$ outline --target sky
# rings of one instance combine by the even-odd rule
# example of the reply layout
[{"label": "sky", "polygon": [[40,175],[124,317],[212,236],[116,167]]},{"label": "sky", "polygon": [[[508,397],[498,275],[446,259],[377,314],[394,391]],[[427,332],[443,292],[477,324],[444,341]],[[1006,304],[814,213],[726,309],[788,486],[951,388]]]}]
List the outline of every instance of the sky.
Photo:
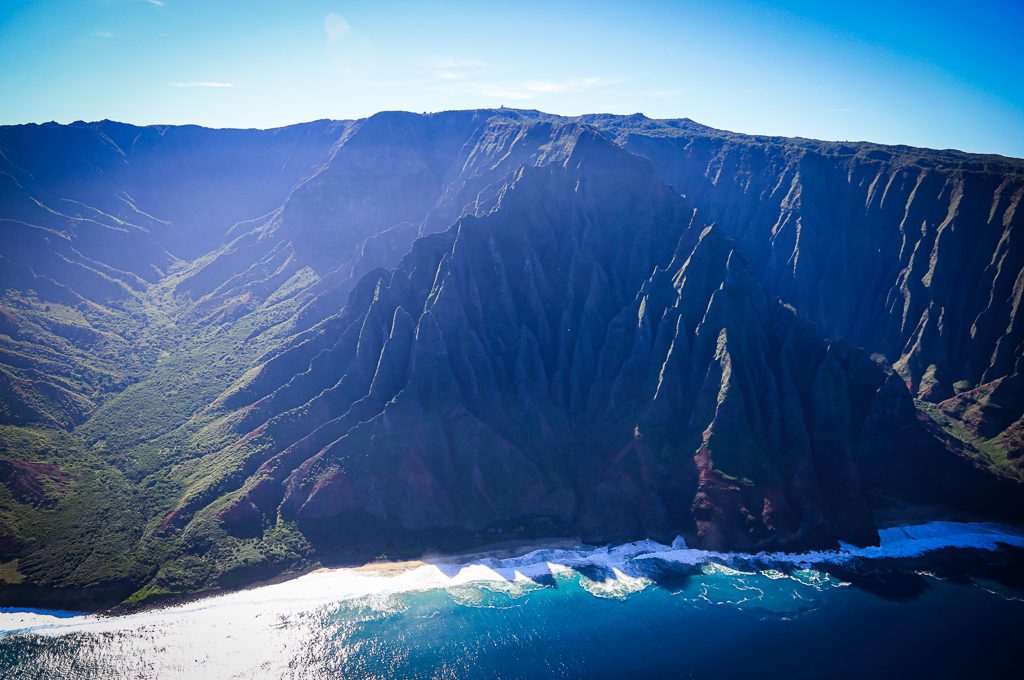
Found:
[{"label": "sky", "polygon": [[348,2],[341,0],[35,0],[0,0],[0,124],[110,119],[139,124],[191,123],[216,127],[273,127],[322,118],[360,118],[381,110],[429,111],[505,106],[569,115],[602,112],[691,119],[714,127],[749,133],[908,144],[1024,157],[1024,0],[834,1],[755,2],[750,0],[579,2],[518,0],[462,2]]}]

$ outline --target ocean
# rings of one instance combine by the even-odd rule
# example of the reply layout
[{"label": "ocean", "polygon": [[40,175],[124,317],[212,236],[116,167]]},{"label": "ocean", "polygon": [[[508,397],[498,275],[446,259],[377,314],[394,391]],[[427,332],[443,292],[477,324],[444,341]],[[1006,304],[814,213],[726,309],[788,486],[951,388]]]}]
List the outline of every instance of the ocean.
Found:
[{"label": "ocean", "polygon": [[481,559],[462,564],[437,560],[404,568],[342,569],[316,572],[287,581],[156,610],[116,617],[36,610],[0,609],[0,678],[621,678],[644,677],[699,678],[981,678],[1018,677],[1024,662],[1024,532],[994,524],[935,522],[883,530],[880,547],[799,554],[727,554],[688,549],[680,539],[671,545],[645,541],[614,546],[537,550],[513,559]]}]

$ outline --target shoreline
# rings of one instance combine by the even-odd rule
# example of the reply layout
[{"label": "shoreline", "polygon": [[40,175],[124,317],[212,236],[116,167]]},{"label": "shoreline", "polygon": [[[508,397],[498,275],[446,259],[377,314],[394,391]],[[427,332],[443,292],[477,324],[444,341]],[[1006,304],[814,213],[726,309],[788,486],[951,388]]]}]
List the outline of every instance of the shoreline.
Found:
[{"label": "shoreline", "polygon": [[[684,625],[721,622],[722,613],[745,620],[771,621],[782,634],[792,636],[792,623],[830,603],[844,605],[831,610],[845,617],[851,597],[873,608],[864,622],[870,629],[875,616],[888,620],[895,602],[902,613],[918,600],[926,605],[926,625],[948,611],[943,604],[960,602],[966,594],[979,621],[989,621],[993,601],[1009,608],[1008,623],[1020,614],[1019,581],[1014,575],[1024,560],[1024,530],[987,523],[938,522],[886,530],[880,546],[886,554],[911,556],[911,562],[896,564],[897,581],[877,580],[879,572],[890,573],[891,564],[846,563],[868,551],[850,547],[844,560],[802,563],[814,553],[776,554],[789,566],[772,563],[772,554],[761,554],[762,564],[749,564],[744,553],[715,553],[647,540],[568,550],[579,542],[562,539],[506,542],[456,554],[426,555],[421,559],[368,562],[362,565],[319,568],[277,586],[250,589],[174,607],[116,617],[82,616],[61,620],[41,612],[0,616],[0,640],[17,665],[64,663],[51,652],[74,654],[71,662],[102,663],[107,675],[128,668],[141,677],[258,676],[294,674],[295,668],[327,668],[363,674],[379,659],[404,654],[456,638],[451,658],[462,658],[462,638],[487,641],[490,632],[510,630],[499,638],[533,650],[539,638],[560,646],[566,620],[597,624],[609,649],[620,643],[623,617],[634,622],[635,640],[648,640],[652,632],[646,621],[652,603]],[[379,666],[392,674],[411,675],[423,667],[417,657],[407,664]],[[652,643],[658,649],[671,651],[675,633],[657,627],[666,638]],[[944,592],[946,582],[957,589],[951,601],[928,599],[927,593]],[[526,622],[541,625],[548,634],[519,636]],[[836,639],[812,618],[807,625],[826,639]],[[468,656],[458,668],[468,673],[477,659]],[[662,590],[649,597],[633,597],[649,590]],[[974,576],[995,580],[975,584]],[[1005,582],[1011,591],[996,592]],[[1003,545],[1015,546],[1004,555]]]},{"label": "shoreline", "polygon": [[572,550],[599,547],[574,538],[556,538],[547,539],[533,539],[511,540],[484,545],[474,549],[449,553],[426,553],[418,558],[403,560],[377,560],[357,565],[326,565],[306,573],[327,573],[340,570],[348,570],[361,573],[394,574],[424,566],[442,564],[466,564],[486,559],[510,559],[520,557],[538,550],[555,550],[559,549]]},{"label": "shoreline", "polygon": [[[118,603],[108,607],[83,610],[84,613],[107,617],[114,617],[184,605],[203,599],[209,599],[283,583],[312,574],[349,570],[364,574],[396,575],[429,564],[465,564],[474,560],[515,558],[541,549],[572,549],[593,548],[602,545],[620,545],[630,542],[626,540],[596,544],[585,543],[579,537],[512,538],[451,551],[428,551],[415,558],[362,561],[332,561],[318,566],[276,572],[241,585],[225,587],[193,593],[174,594],[163,598],[131,604]],[[877,531],[906,526],[914,526],[936,522],[979,523],[996,522],[1023,532],[1024,527],[974,514],[955,510],[939,505],[899,502],[888,500],[873,511]],[[647,540],[647,536],[633,540]]]},{"label": "shoreline", "polygon": [[[514,559],[539,550],[571,550],[592,549],[598,546],[585,543],[576,538],[556,537],[548,539],[513,539],[485,544],[477,548],[448,553],[428,552],[417,558],[401,560],[378,560],[356,563],[338,562],[302,570],[284,572],[240,586],[171,596],[157,600],[130,605],[118,604],[111,607],[92,609],[62,609],[43,606],[14,606],[0,605],[0,615],[21,613],[62,619],[94,617],[98,621],[119,619],[141,614],[169,611],[202,601],[234,596],[241,596],[250,591],[291,582],[313,575],[326,575],[346,572],[365,576],[389,578],[429,565],[466,565],[485,559]],[[15,632],[0,630],[0,637]]]},{"label": "shoreline", "polygon": [[[268,587],[279,586],[310,577],[348,574],[366,577],[371,580],[395,578],[427,566],[459,566],[465,569],[489,560],[513,561],[538,550],[598,551],[605,547],[613,549],[635,545],[650,539],[597,544],[586,543],[577,538],[553,537],[548,538],[512,539],[451,552],[427,552],[416,558],[396,560],[378,560],[366,562],[337,562],[304,569],[278,572],[237,587],[228,587],[172,596],[128,605],[118,604],[109,607],[85,609],[47,607],[43,602],[32,605],[1,605],[0,615],[19,613],[46,615],[58,618],[79,617],[93,617],[97,620],[122,618],[133,615],[185,607],[193,603],[235,596],[244,598],[245,593]],[[997,527],[999,535],[1020,537],[1024,544],[1024,528],[1004,523],[980,522],[973,519],[940,517],[931,514],[926,522],[917,511],[909,512],[897,512],[878,520],[880,532],[898,532],[905,529],[950,524],[956,526],[983,528],[987,531]],[[697,548],[679,548],[652,541],[650,542],[666,549],[663,553],[687,552],[713,558],[750,558],[759,555],[781,559],[815,563],[817,558],[852,551],[870,554],[881,550],[882,546],[860,548],[845,545],[838,551],[820,550],[754,553],[709,551]],[[952,543],[948,547],[973,547]]]},{"label": "shoreline", "polygon": [[12,605],[0,604],[0,615],[10,609],[14,612],[42,613],[63,618],[70,616],[93,616],[103,618],[115,618],[183,606],[202,600],[209,600],[288,582],[313,574],[326,574],[345,571],[367,575],[392,576],[424,566],[443,564],[464,564],[485,559],[507,559],[520,557],[537,550],[554,549],[580,549],[597,547],[575,538],[554,537],[552,538],[514,539],[484,544],[479,547],[451,552],[425,552],[421,557],[399,560],[374,560],[366,562],[333,562],[315,567],[279,572],[264,578],[258,578],[244,585],[206,590],[193,593],[176,594],[132,604],[119,603],[105,607],[83,608],[54,608],[42,603],[31,605]]}]

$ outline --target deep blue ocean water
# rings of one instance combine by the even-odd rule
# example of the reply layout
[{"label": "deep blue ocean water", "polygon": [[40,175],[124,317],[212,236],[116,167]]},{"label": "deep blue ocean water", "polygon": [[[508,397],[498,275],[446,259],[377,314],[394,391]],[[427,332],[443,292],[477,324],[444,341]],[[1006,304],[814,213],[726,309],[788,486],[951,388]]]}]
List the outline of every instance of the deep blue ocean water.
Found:
[{"label": "deep blue ocean water", "polygon": [[122,677],[472,678],[631,677],[857,678],[922,677],[963,678],[1020,677],[1024,662],[1024,536],[962,532],[951,538],[953,524],[889,542],[876,552],[854,551],[844,556],[726,556],[649,543],[581,551],[541,551],[515,560],[485,560],[467,564],[433,564],[402,572],[369,575],[348,570],[319,574],[171,609],[116,618],[50,617],[44,613],[8,610],[0,616],[0,676],[5,678]]}]

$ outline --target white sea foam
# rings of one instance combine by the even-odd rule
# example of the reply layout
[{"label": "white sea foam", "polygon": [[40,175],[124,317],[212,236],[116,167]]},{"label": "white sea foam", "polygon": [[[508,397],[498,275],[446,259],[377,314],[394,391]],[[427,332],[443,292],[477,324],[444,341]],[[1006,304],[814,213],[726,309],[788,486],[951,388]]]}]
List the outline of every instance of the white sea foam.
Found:
[{"label": "white sea foam", "polygon": [[657,558],[676,563],[698,565],[716,561],[728,563],[738,559],[765,564],[839,564],[855,559],[877,559],[914,557],[936,550],[951,548],[963,549],[996,550],[1002,545],[1024,547],[1024,534],[1013,528],[991,523],[937,521],[919,525],[909,525],[880,530],[880,545],[863,548],[845,544],[838,550],[797,553],[765,552],[754,555],[739,553],[726,553],[681,547],[639,556],[635,559]]},{"label": "white sea foam", "polygon": [[799,553],[725,553],[688,548],[680,537],[670,545],[644,540],[615,546],[536,550],[518,557],[483,559],[466,564],[429,563],[404,569],[339,569],[318,571],[285,582],[222,595],[175,606],[116,617],[86,615],[63,617],[36,612],[0,611],[0,635],[22,631],[54,636],[81,631],[100,632],[151,627],[174,628],[183,645],[201,641],[206,635],[263,635],[268,644],[281,644],[279,630],[320,607],[362,598],[376,612],[388,613],[396,605],[396,594],[478,585],[520,595],[544,579],[580,575],[580,583],[594,595],[620,598],[649,586],[651,559],[726,573],[749,574],[750,565],[763,565],[763,573],[770,578],[787,577],[806,585],[814,585],[815,577],[788,575],[772,567],[837,564],[854,559],[907,558],[943,548],[998,549],[1002,544],[1024,548],[1024,533],[1005,526],[985,523],[936,522],[882,530],[880,546],[863,548],[843,545],[840,550]]}]

